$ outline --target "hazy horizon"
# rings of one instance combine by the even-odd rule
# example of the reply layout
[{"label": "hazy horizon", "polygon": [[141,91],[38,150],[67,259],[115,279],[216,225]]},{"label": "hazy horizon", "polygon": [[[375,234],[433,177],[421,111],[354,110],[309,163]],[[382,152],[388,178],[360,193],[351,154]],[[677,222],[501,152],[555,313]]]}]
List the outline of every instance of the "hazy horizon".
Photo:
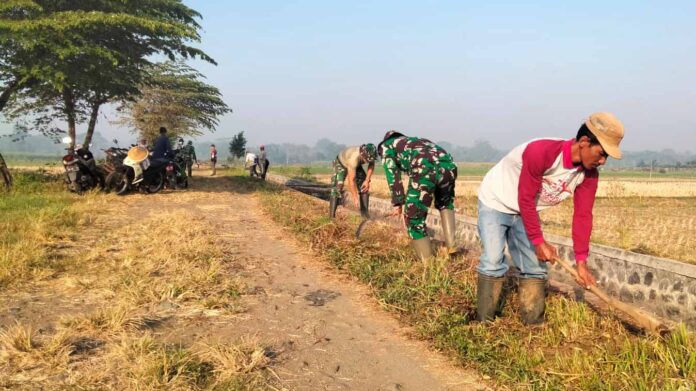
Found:
[{"label": "hazy horizon", "polygon": [[[217,132],[198,139],[229,138],[243,129],[252,145],[289,142],[313,145],[320,137],[347,144],[378,141],[388,129],[460,145],[472,145],[476,138],[505,150],[536,136],[572,137],[586,116],[595,111],[613,111],[626,125],[625,150],[693,150],[696,143],[696,118],[690,113],[696,97],[696,41],[696,26],[692,22],[696,3],[586,2],[575,4],[539,1],[522,5],[515,2],[441,2],[434,6],[412,1],[352,2],[343,4],[313,1],[237,3],[185,1],[202,14],[203,41],[200,46],[220,64],[216,67],[197,61],[191,63],[219,88],[234,113],[223,117]],[[125,129],[114,128],[102,115],[97,129],[107,137],[128,137]]]}]

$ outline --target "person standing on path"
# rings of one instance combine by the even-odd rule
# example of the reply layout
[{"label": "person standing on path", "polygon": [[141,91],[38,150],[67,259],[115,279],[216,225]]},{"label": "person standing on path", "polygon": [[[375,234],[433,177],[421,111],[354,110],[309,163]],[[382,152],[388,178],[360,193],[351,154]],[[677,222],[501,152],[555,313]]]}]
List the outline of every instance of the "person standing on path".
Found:
[{"label": "person standing on path", "polygon": [[212,167],[212,171],[211,176],[215,176],[216,174],[217,153],[217,148],[216,150],[215,144],[211,144],[210,149],[210,159]]},{"label": "person standing on path", "polygon": [[[429,140],[416,137],[408,137],[396,131],[388,131],[378,147],[379,154],[382,160],[394,208],[392,215],[399,215],[403,213],[409,236],[412,240],[412,245],[418,257],[425,263],[433,256],[430,239],[426,231],[426,219],[429,208],[434,200],[435,206],[440,212],[441,222],[448,254],[456,253],[454,200],[457,168],[451,156],[442,148]],[[405,193],[401,176],[402,172],[409,177],[408,189]]]},{"label": "person standing on path", "polygon": [[188,176],[191,177],[192,175],[192,167],[194,162],[198,163],[195,151],[195,146],[194,148],[193,143],[190,139],[182,149],[181,152],[183,155],[187,171]]},{"label": "person standing on path", "polygon": [[267,171],[268,170],[269,162],[267,158],[267,156],[264,145],[260,145],[260,152],[258,156],[258,165],[260,172],[260,177],[264,180],[265,180]]},{"label": "person standing on path", "polygon": [[[333,162],[334,174],[332,178],[332,188],[330,196],[330,217],[335,218],[337,208],[343,194],[344,181],[347,182],[348,191],[351,193],[355,207],[360,209],[363,218],[369,218],[369,193],[371,178],[373,174],[377,151],[374,144],[364,144],[360,146],[354,146],[346,148],[339,152],[336,158]],[[368,169],[366,174],[362,164],[368,164]]]},{"label": "person standing on path", "polygon": [[524,324],[535,324],[543,322],[544,318],[547,274],[547,263],[554,263],[558,256],[556,249],[545,241],[538,212],[558,204],[573,194],[574,210],[572,226],[572,236],[579,284],[586,287],[597,284],[586,263],[593,220],[592,211],[599,178],[598,168],[606,163],[608,156],[619,159],[622,155],[619,147],[624,135],[624,125],[611,113],[594,113],[582,124],[575,138],[567,140],[551,138],[536,139],[516,147],[487,173],[478,191],[478,229],[483,249],[478,267],[477,316],[480,321],[493,320],[498,308],[503,284],[508,267],[503,253],[506,243],[519,274],[520,313]]}]

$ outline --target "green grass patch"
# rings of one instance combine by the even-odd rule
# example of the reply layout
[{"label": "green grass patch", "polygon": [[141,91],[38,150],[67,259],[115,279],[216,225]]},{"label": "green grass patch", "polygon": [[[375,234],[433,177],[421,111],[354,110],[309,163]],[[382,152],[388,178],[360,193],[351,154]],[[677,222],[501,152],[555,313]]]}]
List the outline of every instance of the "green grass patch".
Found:
[{"label": "green grass patch", "polygon": [[22,171],[13,173],[15,181],[13,191],[0,193],[0,254],[0,290],[13,283],[31,278],[33,276],[49,274],[62,268],[63,261],[58,253],[52,252],[49,246],[77,233],[73,231],[79,222],[79,215],[70,207],[77,197],[66,191],[60,175],[49,174],[43,171]]},{"label": "green grass patch", "polygon": [[299,239],[337,268],[358,278],[373,289],[374,296],[387,309],[397,314],[402,321],[414,327],[422,338],[430,341],[435,347],[459,359],[463,366],[471,367],[492,378],[498,387],[521,389],[677,390],[692,387],[696,382],[696,335],[680,328],[667,338],[637,336],[629,332],[616,320],[597,314],[585,305],[558,295],[551,295],[547,301],[547,321],[542,326],[526,327],[520,322],[517,312],[515,286],[511,283],[503,317],[491,324],[472,322],[475,312],[475,256],[453,261],[438,259],[426,269],[415,258],[404,235],[394,235],[393,228],[372,224],[360,242],[353,238],[359,218],[342,216],[333,222],[327,219],[324,203],[293,191],[283,190],[276,186],[231,178],[239,186],[255,185],[266,211],[276,221],[286,227]]}]

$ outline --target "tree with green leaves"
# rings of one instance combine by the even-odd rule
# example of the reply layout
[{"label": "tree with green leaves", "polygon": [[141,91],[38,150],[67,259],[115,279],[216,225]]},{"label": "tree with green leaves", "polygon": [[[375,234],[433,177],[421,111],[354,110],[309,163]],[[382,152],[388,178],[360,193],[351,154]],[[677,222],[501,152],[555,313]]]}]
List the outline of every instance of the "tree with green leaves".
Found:
[{"label": "tree with green leaves", "polygon": [[238,158],[236,159],[242,158],[245,154],[247,141],[244,135],[244,131],[241,131],[234,136],[230,142],[229,147],[229,151],[233,158]]},{"label": "tree with green leaves", "polygon": [[185,64],[177,62],[167,62],[153,65],[149,71],[150,76],[140,88],[141,94],[137,100],[125,102],[118,110],[122,113],[121,119],[116,123],[127,125],[142,138],[155,139],[159,133],[159,129],[162,125],[167,128],[170,139],[186,136],[198,136],[207,131],[214,132],[219,122],[219,117],[232,111],[223,100],[220,91],[215,87],[204,82],[204,76]]},{"label": "tree with green leaves", "polygon": [[55,133],[55,120],[67,121],[67,133],[74,142],[77,123],[88,121],[88,129],[84,144],[89,144],[96,126],[99,110],[105,103],[131,99],[140,93],[140,87],[148,76],[153,56],[159,54],[171,59],[196,57],[214,63],[205,53],[188,44],[200,41],[198,19],[200,14],[183,4],[181,0],[92,0],[70,1],[44,0],[5,0],[0,5],[0,81],[2,88],[0,95],[0,110],[11,120],[20,121],[19,132],[32,128],[49,135]]}]

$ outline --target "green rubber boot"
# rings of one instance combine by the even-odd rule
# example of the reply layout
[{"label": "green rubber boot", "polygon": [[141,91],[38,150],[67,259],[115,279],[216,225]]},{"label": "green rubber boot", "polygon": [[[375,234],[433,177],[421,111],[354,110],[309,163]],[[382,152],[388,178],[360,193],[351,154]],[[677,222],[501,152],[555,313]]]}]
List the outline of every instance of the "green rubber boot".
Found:
[{"label": "green rubber boot", "polygon": [[336,213],[339,201],[338,197],[332,196],[330,198],[329,210],[330,218],[333,219],[336,217]]},{"label": "green rubber boot", "polygon": [[505,277],[491,277],[478,273],[477,296],[477,319],[480,321],[492,321],[499,309],[501,294],[503,287]]},{"label": "green rubber boot", "polygon": [[455,214],[454,210],[450,209],[440,209],[441,224],[444,236],[446,246],[448,254],[455,254],[457,250],[455,239],[456,227],[456,223]]},{"label": "green rubber boot", "polygon": [[416,253],[418,259],[424,262],[428,261],[429,259],[433,257],[430,238],[426,236],[425,238],[417,239],[412,241],[411,244]]},{"label": "green rubber boot", "polygon": [[533,278],[520,278],[518,291],[520,304],[520,311],[522,322],[527,325],[541,324],[544,320],[546,289],[546,280]]}]

